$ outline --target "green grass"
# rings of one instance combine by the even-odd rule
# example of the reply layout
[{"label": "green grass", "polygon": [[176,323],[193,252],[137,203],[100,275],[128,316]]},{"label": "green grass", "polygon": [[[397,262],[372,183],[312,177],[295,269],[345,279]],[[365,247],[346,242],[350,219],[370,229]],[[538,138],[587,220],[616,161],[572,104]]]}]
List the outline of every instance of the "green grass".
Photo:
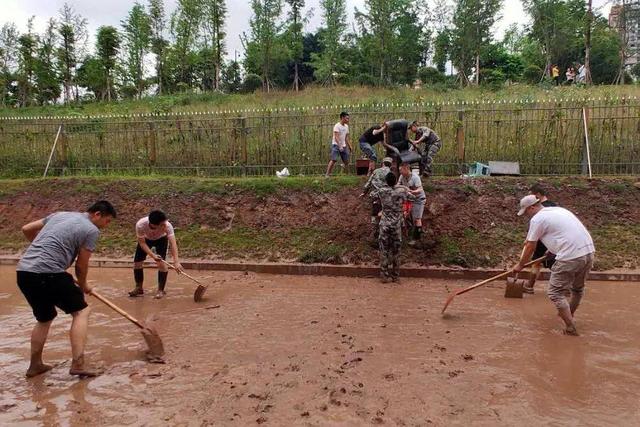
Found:
[{"label": "green grass", "polygon": [[359,104],[443,102],[529,100],[564,99],[581,99],[586,97],[609,98],[640,95],[640,88],[636,85],[614,86],[574,87],[547,88],[525,85],[515,85],[497,90],[484,87],[470,87],[462,89],[432,88],[426,87],[420,90],[401,87],[385,88],[357,87],[309,87],[297,93],[290,91],[273,91],[269,93],[258,92],[251,94],[228,95],[216,93],[192,94],[188,93],[145,98],[141,100],[128,100],[108,103],[104,102],[24,108],[20,109],[8,108],[0,109],[0,115],[8,116],[47,115],[59,115],[78,116],[102,114],[126,114],[229,110],[290,108],[297,107],[354,105]]}]

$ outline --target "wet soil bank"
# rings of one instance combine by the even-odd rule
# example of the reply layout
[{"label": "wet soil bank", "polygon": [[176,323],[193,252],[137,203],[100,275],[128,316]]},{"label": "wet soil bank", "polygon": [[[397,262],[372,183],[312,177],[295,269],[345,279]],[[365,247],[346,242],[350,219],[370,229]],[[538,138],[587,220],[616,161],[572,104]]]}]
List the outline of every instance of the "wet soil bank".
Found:
[{"label": "wet soil bank", "polygon": [[[369,202],[358,197],[365,178],[355,177],[338,177],[327,180],[309,177],[280,180],[264,178],[246,179],[205,179],[149,178],[142,179],[84,178],[0,181],[0,253],[17,254],[27,245],[20,232],[20,225],[56,210],[80,210],[98,198],[107,198],[115,204],[119,212],[119,218],[103,233],[97,255],[115,257],[132,256],[134,243],[133,226],[136,220],[153,208],[165,209],[175,227],[182,253],[185,257],[215,260],[349,264],[376,264],[378,253],[369,243]],[[542,182],[547,188],[551,199],[575,212],[591,231],[598,251],[595,270],[640,268],[640,192],[633,179],[613,178],[588,180],[580,178],[489,178],[464,181],[460,179],[435,179],[426,183],[427,201],[424,219],[426,234],[421,244],[414,248],[403,246],[403,265],[408,266],[438,265],[470,267],[509,267],[519,253],[527,226],[526,221],[515,215],[518,200],[534,182]]]},{"label": "wet soil bank", "polygon": [[[358,425],[379,424],[392,425],[608,425],[631,426],[640,423],[637,393],[640,388],[639,316],[640,290],[636,285],[591,282],[577,317],[581,337],[561,336],[559,322],[541,284],[534,295],[518,300],[503,298],[503,285],[498,283],[458,297],[442,318],[439,314],[448,292],[468,282],[406,279],[399,285],[383,285],[372,279],[282,276],[261,274],[189,272],[212,284],[202,304],[192,302],[193,286],[183,278],[169,276],[168,297],[159,301],[147,296],[133,300],[124,296],[131,283],[130,271],[122,269],[92,269],[89,279],[103,294],[140,319],[153,312],[159,316],[159,330],[167,350],[166,365],[144,363],[142,338],[136,328],[96,301],[89,301],[93,308],[87,354],[92,363],[103,365],[107,373],[95,379],[79,380],[69,376],[68,316],[62,314],[54,321],[44,360],[59,364],[53,371],[30,380],[24,378],[29,350],[29,332],[34,322],[29,309],[16,287],[13,267],[1,266],[0,271],[0,377],[0,425]],[[148,280],[149,291],[156,281]]]}]

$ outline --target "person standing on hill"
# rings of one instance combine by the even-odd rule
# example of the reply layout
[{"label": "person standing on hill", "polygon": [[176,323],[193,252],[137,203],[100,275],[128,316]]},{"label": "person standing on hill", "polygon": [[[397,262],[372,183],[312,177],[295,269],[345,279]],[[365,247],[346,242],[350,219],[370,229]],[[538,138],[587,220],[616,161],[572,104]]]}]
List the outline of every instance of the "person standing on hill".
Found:
[{"label": "person standing on hill", "polygon": [[433,159],[434,157],[442,147],[442,142],[439,136],[431,129],[425,126],[420,126],[419,121],[415,121],[410,125],[410,129],[415,135],[415,140],[410,141],[412,145],[418,149],[419,144],[424,143],[425,145],[421,152],[420,151],[422,158],[420,164],[421,174],[426,177],[432,176],[433,170],[432,172]]},{"label": "person standing on hill", "polygon": [[384,124],[373,126],[366,130],[361,136],[359,140],[359,145],[362,152],[366,155],[369,160],[368,176],[372,174],[375,168],[377,161],[377,156],[373,146],[379,142],[384,141],[384,134],[385,128]]},{"label": "person standing on hill", "polygon": [[340,157],[345,166],[348,166],[350,154],[352,149],[349,138],[349,123],[350,117],[347,112],[341,112],[340,117],[340,121],[334,125],[331,145],[330,158],[325,176],[326,178],[330,177],[334,167]]},{"label": "person standing on hill", "polygon": [[556,87],[560,85],[560,71],[559,67],[555,64],[554,64],[551,69],[551,75],[552,79],[555,83]]},{"label": "person standing on hill", "polygon": [[379,215],[381,211],[381,207],[380,200],[377,193],[386,185],[386,177],[390,170],[392,159],[386,156],[383,160],[383,165],[372,173],[366,183],[360,196],[362,197],[368,194],[371,199],[372,204],[371,211],[371,218],[372,232],[371,237],[377,246],[379,231]]},{"label": "person standing on hill", "polygon": [[[548,252],[546,246],[539,240],[533,255],[531,259],[537,259],[547,254],[547,258],[542,262],[534,264],[531,268],[531,276],[529,282],[524,286],[523,290],[525,293],[532,294],[534,293],[534,286],[536,281],[539,276],[540,272],[542,266],[549,269],[552,267],[555,261],[555,255]],[[537,183],[530,187],[530,194],[534,195],[540,202],[543,207],[554,207],[558,205],[547,198],[547,193],[544,187],[541,184]]]},{"label": "person standing on hill", "polygon": [[[144,276],[143,263],[147,256],[151,257],[156,262],[158,269],[158,288],[155,298],[160,299],[166,295],[165,289],[168,273],[168,268],[165,262],[168,246],[170,246],[173,260],[174,262],[173,266],[176,272],[180,274],[184,271],[179,261],[178,254],[178,248],[174,232],[174,228],[163,211],[159,210],[153,210],[147,216],[140,219],[136,224],[135,228],[137,240],[137,244],[134,259],[134,271],[135,288],[129,292],[129,296],[133,297],[142,296],[144,292],[143,288]],[[156,253],[152,252],[152,248],[156,248]]]},{"label": "person standing on hill", "polygon": [[[556,259],[552,269],[547,292],[548,296],[555,306],[559,316],[565,324],[564,333],[568,335],[578,335],[574,317],[583,295],[586,279],[594,261],[595,246],[589,232],[579,219],[572,212],[560,207],[543,207],[536,195],[527,195],[521,199],[518,216],[525,215],[531,219],[529,229],[520,260],[513,268],[514,272],[522,271],[526,263],[530,260],[539,240],[543,242],[550,252],[556,254]],[[569,303],[565,297],[569,291],[571,296]]]},{"label": "person standing on hill", "polygon": [[[37,322],[31,334],[31,361],[25,376],[33,377],[48,371],[54,367],[43,362],[43,351],[53,319],[57,316],[56,307],[71,315],[70,335],[72,358],[69,374],[84,377],[92,377],[100,374],[99,370],[91,369],[85,364],[84,351],[86,342],[90,309],[85,300],[84,294],[91,294],[92,288],[87,281],[90,257],[95,249],[101,229],[106,228],[116,216],[116,210],[109,202],[103,200],[95,203],[88,208],[86,212],[56,212],[42,219],[28,223],[22,227],[22,232],[31,243],[22,256],[17,266],[17,284],[32,309]],[[75,278],[66,271],[75,262]]]}]

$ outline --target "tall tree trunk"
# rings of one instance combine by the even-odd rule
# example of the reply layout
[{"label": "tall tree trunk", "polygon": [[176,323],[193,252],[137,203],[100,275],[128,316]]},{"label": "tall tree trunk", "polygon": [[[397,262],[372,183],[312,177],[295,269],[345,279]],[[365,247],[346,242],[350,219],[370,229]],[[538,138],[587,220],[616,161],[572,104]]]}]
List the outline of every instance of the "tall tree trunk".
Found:
[{"label": "tall tree trunk", "polygon": [[585,34],[585,61],[584,65],[585,77],[584,83],[590,85],[592,82],[590,67],[590,63],[591,37],[591,30],[593,18],[592,5],[592,0],[588,0],[587,23]]},{"label": "tall tree trunk", "polygon": [[297,93],[299,90],[299,78],[298,63],[297,60],[294,64],[294,89]]},{"label": "tall tree trunk", "polygon": [[476,53],[475,68],[476,68],[475,83],[477,85],[479,85],[480,71],[480,57],[479,53]]}]

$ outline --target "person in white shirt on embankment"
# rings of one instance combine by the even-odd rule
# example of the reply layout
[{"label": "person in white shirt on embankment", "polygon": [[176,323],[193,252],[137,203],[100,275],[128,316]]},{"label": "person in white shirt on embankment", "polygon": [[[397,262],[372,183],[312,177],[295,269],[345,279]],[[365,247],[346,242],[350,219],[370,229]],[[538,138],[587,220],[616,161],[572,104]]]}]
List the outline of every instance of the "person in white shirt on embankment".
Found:
[{"label": "person in white shirt on embankment", "polygon": [[345,166],[348,166],[350,154],[352,150],[349,138],[349,114],[346,112],[341,112],[340,117],[340,121],[334,125],[333,132],[330,155],[330,159],[325,176],[326,177],[330,176],[335,165],[339,158],[341,158]]},{"label": "person in white shirt on embankment", "polygon": [[[575,313],[583,296],[586,278],[593,265],[595,248],[592,238],[587,229],[575,215],[566,209],[559,207],[543,207],[536,195],[528,195],[521,199],[520,204],[519,216],[525,215],[530,218],[530,226],[520,261],[512,269],[518,273],[530,259],[535,250],[538,240],[542,241],[550,253],[556,254],[556,260],[552,268],[547,293],[565,324],[564,333],[568,335],[578,335],[574,318]],[[571,295],[570,301],[566,300],[566,295],[569,290]]]}]

